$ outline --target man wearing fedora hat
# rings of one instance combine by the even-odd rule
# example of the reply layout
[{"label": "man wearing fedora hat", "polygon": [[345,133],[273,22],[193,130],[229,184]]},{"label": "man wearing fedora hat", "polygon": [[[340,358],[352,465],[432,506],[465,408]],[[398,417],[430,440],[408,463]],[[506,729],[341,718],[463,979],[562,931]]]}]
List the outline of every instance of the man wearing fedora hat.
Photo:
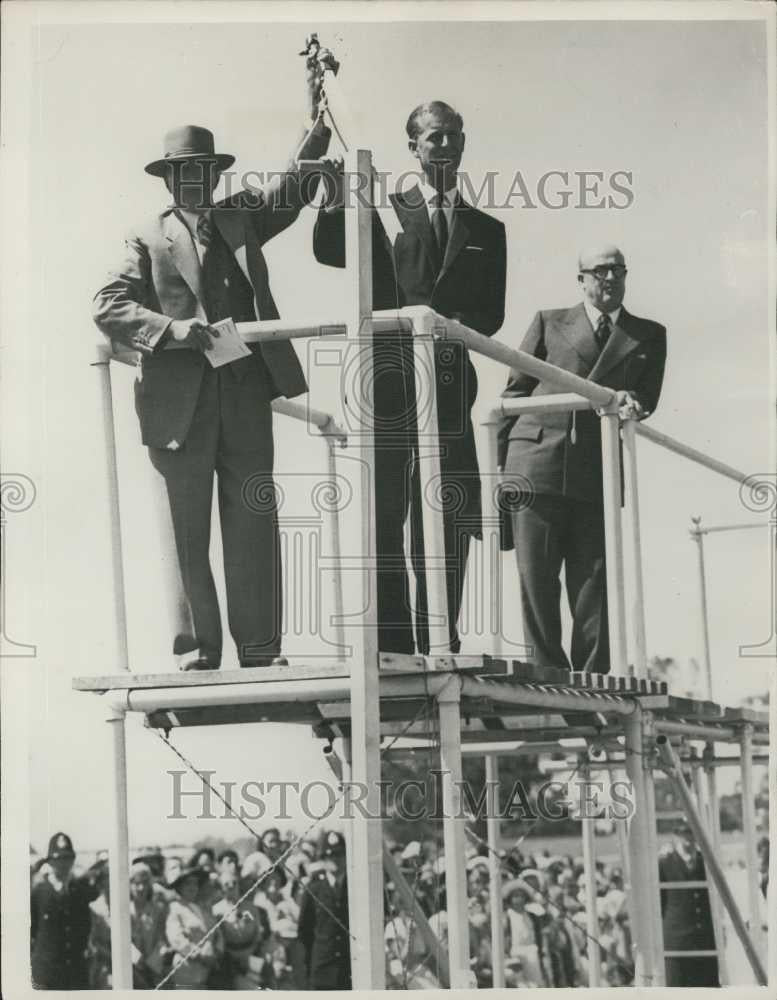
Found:
[{"label": "man wearing fedora hat", "polygon": [[281,575],[276,509],[272,485],[273,451],[271,399],[301,395],[308,388],[293,347],[287,340],[250,346],[250,354],[216,368],[207,359],[218,333],[212,325],[229,317],[235,322],[278,319],[262,249],[265,243],[291,225],[316,191],[315,177],[303,184],[297,161],[323,156],[331,136],[318,114],[322,70],[321,53],[307,60],[307,99],[312,122],[296,145],[288,167],[262,187],[243,190],[215,204],[213,198],[221,173],[234,163],[233,155],[217,152],[213,135],[207,128],[184,124],[165,135],[163,156],[146,165],[146,173],[163,179],[172,197],[171,204],[128,237],[124,259],[95,297],[93,318],[110,341],[141,353],[141,372],[135,392],[142,437],[154,467],[164,480],[172,518],[184,603],[172,649],[184,669],[217,669],[222,661],[222,631],[216,591],[208,556],[213,479],[217,473],[229,625],[242,666],[266,666],[280,653]]},{"label": "man wearing fedora hat", "polygon": [[100,895],[96,866],[90,871],[91,877],[74,878],[73,873],[75,854],[71,838],[60,831],[51,837],[46,858],[47,868],[46,875],[33,887],[31,895],[31,957],[32,981],[35,988],[46,989],[89,989],[89,978],[86,952],[91,926],[90,903]]}]

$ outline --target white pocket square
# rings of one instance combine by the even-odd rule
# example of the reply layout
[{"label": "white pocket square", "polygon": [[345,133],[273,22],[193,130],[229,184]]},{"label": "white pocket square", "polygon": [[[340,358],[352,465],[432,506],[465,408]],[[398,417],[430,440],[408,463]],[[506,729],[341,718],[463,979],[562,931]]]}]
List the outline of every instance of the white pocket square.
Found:
[{"label": "white pocket square", "polygon": [[481,247],[472,245],[468,245],[463,249],[468,250],[472,250],[481,251],[484,249]]}]

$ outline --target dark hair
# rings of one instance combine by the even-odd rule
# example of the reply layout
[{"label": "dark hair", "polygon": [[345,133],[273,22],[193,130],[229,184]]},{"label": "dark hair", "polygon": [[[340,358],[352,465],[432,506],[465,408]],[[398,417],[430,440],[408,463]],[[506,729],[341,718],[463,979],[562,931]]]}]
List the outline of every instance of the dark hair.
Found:
[{"label": "dark hair", "polygon": [[459,130],[463,130],[463,118],[457,111],[445,102],[435,100],[430,102],[425,102],[417,106],[410,114],[407,120],[406,127],[406,131],[410,139],[416,139],[419,133],[418,120],[423,114],[427,112],[440,115],[448,116],[453,118]]},{"label": "dark hair", "polygon": [[239,857],[236,851],[232,849],[224,849],[218,856],[218,863],[220,864],[226,859],[232,859],[237,865],[239,862]]}]

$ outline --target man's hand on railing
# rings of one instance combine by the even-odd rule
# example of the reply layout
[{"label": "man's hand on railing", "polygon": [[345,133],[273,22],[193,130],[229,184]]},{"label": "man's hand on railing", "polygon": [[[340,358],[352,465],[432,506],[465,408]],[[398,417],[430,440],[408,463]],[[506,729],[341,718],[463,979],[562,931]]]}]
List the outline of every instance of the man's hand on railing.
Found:
[{"label": "man's hand on railing", "polygon": [[622,420],[631,419],[641,420],[648,416],[648,412],[644,410],[639,400],[631,393],[627,390],[617,390],[617,397],[619,408],[619,415]]},{"label": "man's hand on railing", "polygon": [[219,332],[215,329],[197,318],[192,318],[183,320],[173,320],[169,328],[171,339],[189,348],[203,352],[212,349],[211,337],[219,337]]}]

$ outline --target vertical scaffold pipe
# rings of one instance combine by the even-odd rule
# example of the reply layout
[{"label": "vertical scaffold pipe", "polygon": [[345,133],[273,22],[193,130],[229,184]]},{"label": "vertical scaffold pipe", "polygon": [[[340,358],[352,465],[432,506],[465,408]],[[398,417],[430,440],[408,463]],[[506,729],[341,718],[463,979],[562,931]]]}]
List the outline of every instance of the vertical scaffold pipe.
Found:
[{"label": "vertical scaffold pipe", "polygon": [[[482,432],[483,451],[485,455],[485,466],[481,471],[483,510],[483,546],[488,583],[487,592],[489,602],[488,611],[485,617],[488,623],[491,653],[495,657],[499,657],[502,652],[503,611],[501,580],[500,523],[498,475],[498,450],[497,433],[498,423],[493,416],[481,424]],[[489,756],[485,756],[488,767]]]},{"label": "vertical scaffold pipe", "polygon": [[599,937],[597,903],[595,850],[594,837],[594,818],[587,816],[591,774],[588,759],[584,758],[578,763],[583,792],[581,796],[581,817],[583,860],[585,881],[585,901],[588,967],[588,988],[597,988],[601,986],[601,954],[598,942]]},{"label": "vertical scaffold pipe", "polygon": [[[648,851],[650,857],[654,859],[656,876],[658,879],[658,837],[655,800],[654,757],[652,753],[642,758],[645,781],[645,792],[644,807],[647,813],[647,822],[646,826],[649,846]],[[663,925],[660,901],[660,893],[657,889],[651,893],[649,900],[652,913],[653,929],[653,987],[665,987],[665,970]],[[652,713],[643,709],[642,716],[643,747],[652,745],[655,735],[655,721]],[[643,906],[643,901],[639,900],[636,905]]]},{"label": "vertical scaffold pipe", "polygon": [[622,675],[626,673],[627,661],[626,622],[624,598],[624,575],[621,512],[621,480],[619,419],[617,403],[613,403],[599,411],[601,424],[605,544],[610,663],[612,672]]},{"label": "vertical scaffold pipe", "polygon": [[[380,803],[380,729],[375,556],[375,459],[374,454],[372,313],[372,159],[369,151],[360,149],[348,154],[348,177],[358,185],[354,203],[346,207],[347,266],[350,273],[351,306],[348,316],[348,337],[359,368],[356,386],[365,388],[364,393],[352,401],[352,418],[361,424],[355,438],[355,461],[351,464],[355,507],[360,515],[359,550],[365,559],[361,573],[349,573],[351,609],[364,609],[363,613],[353,611],[356,626],[352,629],[350,674],[351,704],[351,771],[353,784],[363,794],[364,814],[357,808],[351,812],[354,886],[349,895],[350,924],[355,938],[351,940],[352,981],[354,990],[385,989],[385,973],[383,927],[383,851]],[[364,593],[370,596],[365,606]]]},{"label": "vertical scaffold pipe", "polygon": [[[715,923],[716,946],[718,951],[718,965],[720,986],[729,985],[729,979],[727,965],[727,953],[726,930],[724,920],[724,910],[720,896],[715,884],[711,881],[710,890],[713,916]],[[717,788],[716,768],[712,766],[705,767],[707,794],[708,822],[711,843],[716,856],[721,857],[720,818],[720,809]],[[708,744],[704,754],[709,758],[714,756],[714,744]]]},{"label": "vertical scaffold pipe", "polygon": [[690,533],[697,547],[699,579],[700,625],[702,648],[702,658],[705,670],[706,690],[706,696],[709,700],[713,700],[713,687],[709,629],[709,620],[707,594],[704,546],[704,537],[705,533],[701,526],[701,517],[692,517],[692,525]]},{"label": "vertical scaffold pipe", "polygon": [[113,775],[111,801],[112,838],[109,853],[109,869],[111,912],[111,940],[112,990],[129,990],[133,989],[129,875],[129,855],[127,801],[127,774],[125,724],[125,711],[111,705],[106,716],[111,732]]},{"label": "vertical scaffold pipe", "polygon": [[440,322],[431,311],[421,311],[413,317],[413,340],[418,432],[417,436],[424,561],[424,574],[426,582],[430,654],[439,656],[449,653],[448,613],[443,516],[443,508],[446,499],[442,485],[436,387],[435,344],[435,322]]},{"label": "vertical scaffold pipe", "polygon": [[327,451],[327,470],[329,478],[332,502],[331,509],[326,510],[327,531],[329,542],[329,556],[332,568],[328,575],[333,600],[332,611],[335,632],[336,656],[337,661],[344,661],[346,657],[345,647],[342,558],[340,527],[340,506],[337,501],[338,497],[336,453],[337,441],[329,435],[326,439]]},{"label": "vertical scaffold pipe", "polygon": [[656,952],[654,940],[653,908],[649,903],[652,893],[658,893],[658,858],[650,853],[651,838],[649,825],[651,818],[646,803],[646,776],[643,764],[643,710],[637,705],[635,712],[623,718],[625,759],[626,772],[632,786],[634,810],[628,831],[628,848],[632,893],[638,904],[633,907],[634,924],[632,928],[634,952],[635,972],[634,986],[647,987],[654,985],[654,957]]},{"label": "vertical scaffold pipe", "polygon": [[504,987],[504,941],[499,846],[500,821],[499,816],[499,777],[498,756],[494,753],[486,753],[485,758],[485,774],[487,793],[487,841],[489,849],[490,917],[491,921],[492,985],[494,989]]},{"label": "vertical scaffold pipe", "polygon": [[630,418],[624,421],[622,427],[623,446],[625,465],[625,481],[626,507],[630,528],[630,536],[633,582],[633,604],[632,613],[635,669],[637,677],[646,678],[648,673],[641,538],[636,435],[636,419]]},{"label": "vertical scaffold pipe", "polygon": [[100,380],[103,438],[106,480],[108,493],[111,540],[111,565],[114,613],[114,629],[116,648],[116,668],[129,671],[130,667],[129,661],[123,555],[121,529],[118,470],[110,361],[111,348],[101,345],[98,349],[98,361],[93,364]]},{"label": "vertical scaffold pipe", "polygon": [[442,797],[446,895],[448,924],[448,945],[451,989],[470,989],[474,985],[470,974],[469,929],[465,859],[465,819],[461,802],[462,772],[460,699],[461,685],[459,677],[453,674],[437,695],[440,729],[440,762]]}]

